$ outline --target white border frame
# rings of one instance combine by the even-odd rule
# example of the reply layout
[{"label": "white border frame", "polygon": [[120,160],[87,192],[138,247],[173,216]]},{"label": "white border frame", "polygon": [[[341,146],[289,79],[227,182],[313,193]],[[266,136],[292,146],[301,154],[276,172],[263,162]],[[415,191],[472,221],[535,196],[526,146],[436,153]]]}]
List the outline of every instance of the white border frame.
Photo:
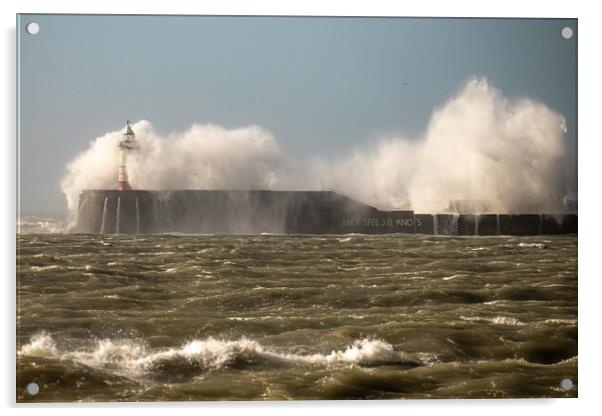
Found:
[{"label": "white border frame", "polygon": [[[4,199],[1,218],[2,247],[0,260],[5,272],[2,277],[4,335],[0,344],[2,396],[1,405],[10,408],[8,414],[42,412],[46,415],[117,412],[150,415],[162,415],[176,411],[187,414],[212,413],[243,413],[251,415],[325,413],[338,411],[353,415],[363,415],[371,408],[383,414],[396,414],[414,412],[429,414],[463,415],[488,413],[494,415],[526,411],[544,412],[548,415],[587,414],[600,409],[598,389],[601,369],[599,319],[598,296],[602,292],[598,244],[602,235],[598,210],[600,200],[598,179],[601,153],[599,117],[602,77],[601,43],[602,23],[593,2],[560,1],[532,2],[511,0],[489,1],[462,0],[446,1],[424,0],[408,3],[382,0],[280,1],[275,0],[233,1],[151,0],[126,2],[122,0],[54,0],[6,0],[0,3],[3,32],[3,60],[1,65],[4,98],[0,103],[4,136],[2,142]],[[579,176],[579,330],[581,334],[579,345],[579,399],[446,400],[303,402],[222,402],[114,404],[15,405],[15,291],[16,145],[16,50],[15,23],[17,13],[201,14],[266,15],[399,16],[482,17],[540,17],[579,18],[579,24],[578,168]]]}]

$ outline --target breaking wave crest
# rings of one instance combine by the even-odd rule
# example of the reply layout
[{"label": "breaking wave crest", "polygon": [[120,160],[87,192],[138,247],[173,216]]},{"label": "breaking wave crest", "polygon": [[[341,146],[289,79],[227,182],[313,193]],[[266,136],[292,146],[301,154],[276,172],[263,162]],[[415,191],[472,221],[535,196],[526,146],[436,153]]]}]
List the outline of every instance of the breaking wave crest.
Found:
[{"label": "breaking wave crest", "polygon": [[542,249],[546,248],[546,245],[542,243],[528,243],[522,242],[517,245],[520,247],[533,248],[537,248]]},{"label": "breaking wave crest", "polygon": [[57,355],[58,351],[57,350],[55,341],[53,340],[51,336],[44,332],[43,332],[36,335],[31,338],[29,343],[20,348],[19,355],[33,356],[44,357],[51,357]]},{"label": "breaking wave crest", "polygon": [[23,216],[18,218],[17,225],[17,232],[20,234],[50,234],[63,233],[65,230],[65,222],[59,219],[47,217]]},{"label": "breaking wave crest", "polygon": [[492,318],[482,317],[477,316],[473,317],[460,316],[460,319],[467,321],[489,322],[496,325],[500,325],[519,326],[526,325],[522,322],[514,317],[497,316]]},{"label": "breaking wave crest", "polygon": [[263,346],[258,342],[244,337],[237,340],[222,340],[211,337],[201,340],[193,340],[177,348],[150,350],[141,342],[129,340],[98,340],[92,348],[70,351],[61,351],[52,337],[46,333],[40,333],[33,336],[28,344],[22,346],[18,356],[44,357],[72,361],[99,370],[107,371],[130,379],[177,379],[205,371],[229,368],[238,368],[263,364],[334,366],[360,366],[371,367],[383,365],[392,365],[419,366],[421,362],[393,349],[392,345],[384,341],[375,339],[359,339],[344,349],[334,350],[328,354],[299,354],[283,352]]}]

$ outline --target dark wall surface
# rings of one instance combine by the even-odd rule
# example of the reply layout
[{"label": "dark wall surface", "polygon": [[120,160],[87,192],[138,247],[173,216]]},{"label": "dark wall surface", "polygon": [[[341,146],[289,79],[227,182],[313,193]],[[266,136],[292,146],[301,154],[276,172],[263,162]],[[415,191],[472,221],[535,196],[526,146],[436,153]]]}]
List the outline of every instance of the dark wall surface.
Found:
[{"label": "dark wall surface", "polygon": [[358,233],[366,234],[407,233],[446,235],[525,235],[577,233],[577,215],[510,215],[484,214],[480,215],[448,214],[416,214],[412,211],[382,211],[334,192],[323,191],[247,191],[206,190],[149,191],[86,190],[80,196],[75,232],[108,234],[119,233],[163,233],[176,232],[192,234],[254,234],[265,233],[288,234],[335,234]]}]

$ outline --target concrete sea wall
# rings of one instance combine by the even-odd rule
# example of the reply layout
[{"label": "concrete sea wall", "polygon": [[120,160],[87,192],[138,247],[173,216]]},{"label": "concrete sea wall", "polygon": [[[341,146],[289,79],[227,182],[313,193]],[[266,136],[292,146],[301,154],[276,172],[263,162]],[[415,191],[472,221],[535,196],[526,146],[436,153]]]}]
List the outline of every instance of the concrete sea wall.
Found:
[{"label": "concrete sea wall", "polygon": [[174,232],[194,234],[253,234],[266,233],[289,234],[333,234],[362,233],[366,234],[411,233],[438,235],[528,235],[577,233],[577,214],[549,215],[526,214],[522,215],[488,214],[477,215],[453,214],[416,214],[412,211],[382,211],[334,192],[324,191],[262,191],[188,190],[175,191],[103,190],[85,190],[80,196],[75,232],[107,234],[169,233]]}]

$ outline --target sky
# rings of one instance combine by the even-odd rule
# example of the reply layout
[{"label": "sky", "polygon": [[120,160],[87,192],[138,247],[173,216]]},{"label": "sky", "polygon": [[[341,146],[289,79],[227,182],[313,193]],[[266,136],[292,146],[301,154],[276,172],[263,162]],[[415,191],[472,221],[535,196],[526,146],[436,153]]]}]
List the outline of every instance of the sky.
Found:
[{"label": "sky", "polygon": [[[59,186],[68,162],[87,149],[92,139],[123,127],[126,120],[149,120],[161,135],[188,129],[193,123],[212,123],[231,128],[257,124],[273,134],[284,154],[293,155],[299,164],[317,155],[335,157],[390,133],[418,137],[424,130],[434,109],[446,102],[471,76],[485,77],[510,98],[528,97],[541,102],[566,117],[569,148],[567,175],[569,194],[577,195],[577,23],[575,19],[469,19],[166,16],[20,15],[17,22],[20,210],[22,214],[48,213],[65,214],[67,204]],[[37,35],[28,34],[24,27],[30,22],[38,23],[41,29]],[[569,41],[560,36],[564,26],[572,27],[575,34]]]}]

